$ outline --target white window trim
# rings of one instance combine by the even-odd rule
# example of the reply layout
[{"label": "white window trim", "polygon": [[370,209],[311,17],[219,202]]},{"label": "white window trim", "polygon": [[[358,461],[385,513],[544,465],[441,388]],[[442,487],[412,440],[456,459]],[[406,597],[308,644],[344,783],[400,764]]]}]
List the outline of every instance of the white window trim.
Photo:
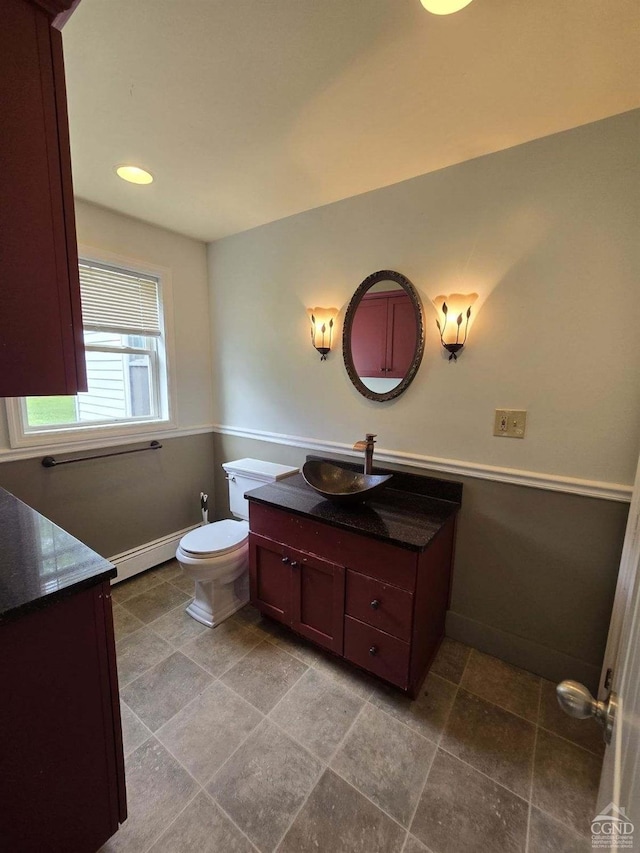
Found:
[{"label": "white window trim", "polygon": [[161,387],[159,403],[160,411],[166,414],[160,419],[93,425],[88,423],[81,426],[43,430],[37,433],[25,432],[23,419],[22,398],[5,398],[10,445],[13,449],[28,448],[54,448],[64,445],[66,451],[81,450],[104,442],[105,446],[117,444],[119,439],[135,440],[136,436],[143,438],[152,435],[168,433],[177,429],[177,397],[173,297],[171,271],[166,268],[83,244],[78,246],[79,257],[90,262],[107,264],[157,278],[160,293],[161,317],[164,327],[164,358],[159,354],[159,367],[166,373],[167,381],[166,393]]}]

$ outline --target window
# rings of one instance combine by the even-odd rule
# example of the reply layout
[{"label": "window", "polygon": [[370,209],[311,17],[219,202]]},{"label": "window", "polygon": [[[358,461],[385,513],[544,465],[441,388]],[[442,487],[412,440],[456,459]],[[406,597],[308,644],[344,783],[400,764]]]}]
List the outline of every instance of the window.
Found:
[{"label": "window", "polygon": [[152,273],[81,257],[79,266],[88,391],[72,396],[29,397],[7,402],[12,446],[67,442],[111,435],[118,436],[147,431],[155,424],[170,425],[165,323],[166,295],[163,291],[165,275],[159,272]]}]

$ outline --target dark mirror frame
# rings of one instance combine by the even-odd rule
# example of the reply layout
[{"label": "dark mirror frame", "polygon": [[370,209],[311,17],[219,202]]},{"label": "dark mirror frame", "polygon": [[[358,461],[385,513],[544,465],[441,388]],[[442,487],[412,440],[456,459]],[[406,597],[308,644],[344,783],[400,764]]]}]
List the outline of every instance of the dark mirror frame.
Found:
[{"label": "dark mirror frame", "polygon": [[[412,382],[420,365],[424,352],[425,341],[423,312],[422,305],[418,292],[410,281],[400,273],[390,270],[382,270],[369,275],[359,286],[355,292],[348,306],[344,320],[342,344],[345,367],[350,380],[358,391],[369,400],[384,402],[395,398],[402,394]],[[372,285],[385,280],[392,281],[400,285],[410,298],[414,308],[416,324],[416,348],[412,362],[404,377],[396,387],[385,393],[372,392],[362,381],[356,371],[352,356],[351,345],[351,335],[354,318],[358,307],[364,295]]]}]

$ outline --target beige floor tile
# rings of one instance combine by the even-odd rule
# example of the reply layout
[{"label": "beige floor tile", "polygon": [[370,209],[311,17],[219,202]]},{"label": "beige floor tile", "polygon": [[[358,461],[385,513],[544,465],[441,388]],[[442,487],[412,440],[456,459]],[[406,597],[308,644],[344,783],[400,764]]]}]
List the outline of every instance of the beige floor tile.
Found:
[{"label": "beige floor tile", "polygon": [[111,592],[113,601],[117,603],[121,603],[158,585],[163,582],[163,578],[159,574],[156,569],[150,569],[131,578],[117,583],[111,586]]},{"label": "beige floor tile", "polygon": [[113,604],[113,614],[114,630],[116,641],[123,639],[126,636],[143,627],[144,623],[135,616],[122,605]]},{"label": "beige floor tile", "polygon": [[186,771],[155,738],[150,738],[130,755],[125,762],[127,786],[128,817],[118,831],[102,849],[106,853],[143,853],[164,832],[198,790],[197,784]]},{"label": "beige floor tile", "polygon": [[124,754],[127,756],[136,749],[153,734],[132,711],[125,703],[121,701],[121,716]]},{"label": "beige floor tile", "polygon": [[216,677],[221,675],[256,646],[261,640],[255,633],[228,620],[215,628],[206,630],[193,640],[186,643],[181,647],[181,651]]},{"label": "beige floor tile", "polygon": [[176,608],[163,615],[150,624],[151,629],[178,648],[181,646],[211,629],[194,619],[186,612],[185,605],[181,604]]},{"label": "beige floor tile", "polygon": [[269,714],[270,718],[295,739],[324,761],[329,760],[364,704],[364,700],[336,681],[310,668]]},{"label": "beige floor tile", "polygon": [[525,853],[528,806],[524,800],[439,748],[433,763],[410,830],[427,848],[441,853]]},{"label": "beige floor tile", "polygon": [[271,722],[265,720],[249,737],[212,780],[207,789],[225,811],[261,851],[270,853],[284,833],[315,783],[322,768],[321,762],[293,741]]},{"label": "beige floor tile", "polygon": [[170,655],[174,650],[172,646],[148,628],[143,628],[127,636],[116,644],[116,655],[119,683],[121,688]]},{"label": "beige floor tile", "polygon": [[330,770],[326,770],[278,847],[278,853],[400,853],[405,837],[405,831],[354,788]]},{"label": "beige floor tile", "polygon": [[259,711],[217,680],[158,730],[157,737],[201,784],[205,784],[258,724],[263,718]]},{"label": "beige floor tile", "polygon": [[403,826],[408,827],[422,790],[436,747],[433,743],[369,704],[364,709],[331,763],[331,768],[375,803]]},{"label": "beige floor tile", "polygon": [[164,724],[188,703],[204,690],[213,681],[212,676],[191,660],[179,652],[174,653],[122,689],[122,698],[147,727],[154,731]]},{"label": "beige floor tile", "polygon": [[202,792],[189,804],[169,828],[153,846],[150,853],[255,853],[255,849],[247,839],[212,800],[208,795]]},{"label": "beige floor tile", "polygon": [[459,683],[468,661],[471,650],[471,648],[455,640],[445,637],[442,641],[441,645],[431,667],[430,672],[434,673],[456,684]]},{"label": "beige floor tile", "polygon": [[471,653],[460,686],[466,690],[490,702],[527,719],[533,723],[537,723],[541,681],[539,677],[496,658],[482,653],[474,649]]},{"label": "beige floor tile", "polygon": [[268,713],[305,672],[308,668],[300,661],[265,641],[251,651],[221,677],[222,681],[264,714]]},{"label": "beige floor tile", "polygon": [[525,799],[529,796],[535,738],[535,726],[519,717],[460,689],[457,696],[440,743],[443,749],[466,762]]},{"label": "beige floor tile", "polygon": [[169,583],[163,582],[146,591],[126,600],[126,609],[143,622],[149,624],[179,605],[188,601],[188,596]]},{"label": "beige floor tile", "polygon": [[417,698],[413,701],[395,689],[381,685],[376,686],[370,698],[372,703],[416,731],[434,742],[438,742],[452,707],[457,690],[456,686],[447,680],[435,675],[429,674]]},{"label": "beige floor tile", "polygon": [[532,793],[532,804],[554,817],[566,826],[581,834],[589,833],[591,821],[595,815],[596,800],[602,762],[601,758],[543,729],[539,729],[537,738]]},{"label": "beige floor tile", "polygon": [[592,853],[593,849],[591,835],[579,835],[570,828],[543,812],[532,806],[531,811],[529,829],[529,839],[527,853]]}]

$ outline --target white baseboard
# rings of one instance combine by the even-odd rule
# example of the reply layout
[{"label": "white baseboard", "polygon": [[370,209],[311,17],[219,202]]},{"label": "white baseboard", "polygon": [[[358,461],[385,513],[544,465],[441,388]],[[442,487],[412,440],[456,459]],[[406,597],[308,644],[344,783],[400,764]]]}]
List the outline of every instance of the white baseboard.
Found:
[{"label": "white baseboard", "polygon": [[111,583],[116,584],[139,573],[174,558],[178,543],[184,535],[200,526],[198,523],[194,525],[147,543],[125,552],[109,557],[108,560],[116,566],[118,573]]}]

